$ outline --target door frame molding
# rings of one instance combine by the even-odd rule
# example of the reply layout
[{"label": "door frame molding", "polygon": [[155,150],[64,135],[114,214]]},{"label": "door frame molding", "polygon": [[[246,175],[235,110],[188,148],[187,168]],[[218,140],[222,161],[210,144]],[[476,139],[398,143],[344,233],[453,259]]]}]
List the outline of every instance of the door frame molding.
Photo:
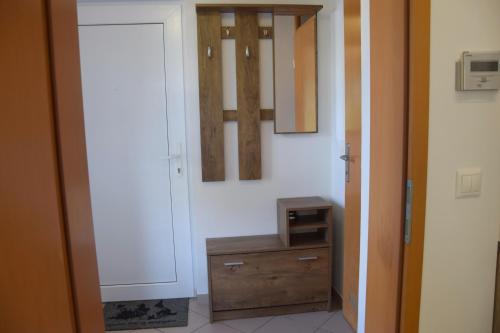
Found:
[{"label": "door frame molding", "polygon": [[188,183],[184,91],[182,23],[182,9],[180,4],[171,4],[147,2],[122,3],[118,2],[107,2],[103,3],[84,3],[78,4],[78,25],[146,24],[163,24],[165,43],[164,49],[166,70],[166,82],[169,154],[181,152],[181,175],[176,174],[176,161],[171,161],[170,174],[172,198],[172,220],[175,238],[174,242],[175,246],[177,280],[171,283],[146,284],[144,285],[138,284],[133,287],[120,285],[100,287],[104,299],[119,299],[124,287],[130,289],[129,295],[143,295],[146,289],[157,297],[168,292],[169,297],[173,298],[194,296],[194,283],[192,258]]},{"label": "door frame molding", "polygon": [[56,142],[58,157],[59,173],[67,254],[69,264],[76,328],[78,333],[104,332],[104,323],[99,286],[97,263],[90,197],[86,147],[84,128],[83,105],[77,23],[77,7],[76,0],[46,0],[48,22],[51,76],[53,96]]},{"label": "door frame molding", "polygon": [[[370,31],[371,35],[371,123],[370,212],[366,315],[365,332],[417,333],[419,329],[420,306],[426,205],[429,113],[430,33],[430,0],[382,0],[371,3]],[[404,227],[406,200],[406,179],[411,179],[413,183],[411,239],[409,244],[404,243]],[[405,60],[405,66],[394,67],[394,62],[383,59],[383,54]],[[380,12],[400,18],[390,22],[381,18]],[[388,77],[395,89],[381,88]],[[380,268],[392,267],[389,274]],[[400,31],[401,26],[406,27],[403,36]],[[388,184],[393,184],[392,191],[388,192]]]},{"label": "door frame molding", "polygon": [[429,115],[430,75],[430,36],[431,0],[409,0],[409,88],[408,123],[408,149],[407,178],[412,180],[413,186],[411,217],[410,242],[404,246],[404,252],[402,278],[400,333],[418,333],[419,328],[423,259],[427,186],[428,150]]}]

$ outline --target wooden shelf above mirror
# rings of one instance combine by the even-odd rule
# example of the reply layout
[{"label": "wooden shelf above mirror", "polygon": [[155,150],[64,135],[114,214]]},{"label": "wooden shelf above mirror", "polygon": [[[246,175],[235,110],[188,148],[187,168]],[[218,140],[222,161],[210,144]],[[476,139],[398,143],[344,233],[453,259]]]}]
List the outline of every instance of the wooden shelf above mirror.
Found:
[{"label": "wooden shelf above mirror", "polygon": [[211,11],[217,11],[223,13],[229,13],[234,12],[237,10],[241,10],[250,11],[258,13],[271,13],[277,15],[294,15],[298,16],[307,15],[314,15],[324,7],[321,5],[316,5],[272,4],[196,4],[196,12]]}]

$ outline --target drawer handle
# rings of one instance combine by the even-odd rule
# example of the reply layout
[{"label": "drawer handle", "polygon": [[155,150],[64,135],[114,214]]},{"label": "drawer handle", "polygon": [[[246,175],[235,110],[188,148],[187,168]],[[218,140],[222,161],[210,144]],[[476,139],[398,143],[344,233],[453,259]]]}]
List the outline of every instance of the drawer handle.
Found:
[{"label": "drawer handle", "polygon": [[226,262],[228,263],[224,263],[224,266],[228,267],[233,266],[240,266],[244,264],[244,262]]},{"label": "drawer handle", "polygon": [[309,261],[316,260],[319,258],[316,256],[311,256],[307,257],[299,257],[298,260],[301,261]]}]

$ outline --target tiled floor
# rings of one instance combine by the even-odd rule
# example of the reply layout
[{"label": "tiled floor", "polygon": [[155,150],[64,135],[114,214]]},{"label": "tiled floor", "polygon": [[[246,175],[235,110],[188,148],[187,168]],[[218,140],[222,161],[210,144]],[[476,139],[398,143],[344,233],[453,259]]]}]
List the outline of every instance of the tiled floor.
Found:
[{"label": "tiled floor", "polygon": [[209,324],[208,300],[206,295],[190,300],[190,305],[189,322],[187,327],[156,329],[128,331],[120,331],[120,333],[217,333],[321,333],[354,333],[343,317],[341,312],[316,312],[270,317],[232,320],[213,323]]}]

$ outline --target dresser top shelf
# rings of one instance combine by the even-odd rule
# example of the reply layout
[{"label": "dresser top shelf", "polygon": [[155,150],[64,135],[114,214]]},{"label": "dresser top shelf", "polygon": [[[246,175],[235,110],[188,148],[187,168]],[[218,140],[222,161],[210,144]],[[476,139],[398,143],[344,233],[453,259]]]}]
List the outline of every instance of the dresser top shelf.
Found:
[{"label": "dresser top shelf", "polygon": [[327,209],[332,207],[332,203],[320,197],[298,197],[296,198],[285,198],[277,200],[278,206],[288,210],[302,210],[323,209]]},{"label": "dresser top shelf", "polygon": [[220,255],[235,254],[252,253],[267,252],[289,250],[306,249],[313,248],[330,247],[327,242],[316,244],[309,244],[302,246],[285,247],[278,234],[272,235],[246,236],[236,237],[214,238],[208,238],[206,241],[207,255]]}]

